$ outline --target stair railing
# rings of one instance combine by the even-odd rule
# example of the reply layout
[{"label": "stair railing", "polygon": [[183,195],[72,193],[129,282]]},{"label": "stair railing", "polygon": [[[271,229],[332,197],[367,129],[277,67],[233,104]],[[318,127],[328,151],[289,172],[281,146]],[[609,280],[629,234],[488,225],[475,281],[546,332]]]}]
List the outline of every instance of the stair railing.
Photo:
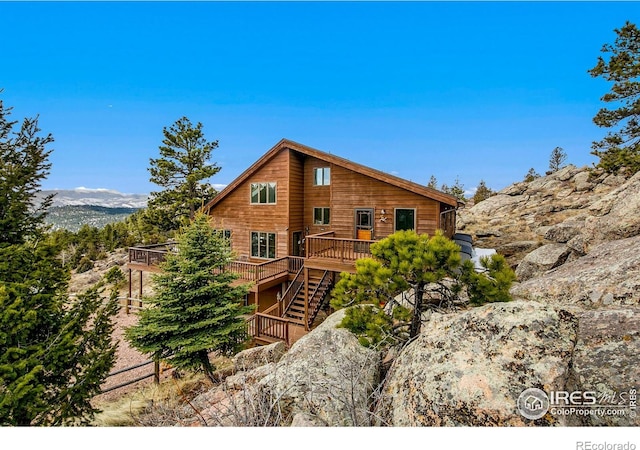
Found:
[{"label": "stair railing", "polygon": [[288,288],[285,292],[280,301],[281,306],[280,311],[281,312],[280,316],[284,317],[288,311],[298,295],[304,284],[303,278],[304,266],[303,265],[298,271],[294,279],[290,284]]},{"label": "stair railing", "polygon": [[333,272],[325,271],[320,281],[317,285],[313,293],[309,298],[307,327],[310,328],[314,321],[333,283]]}]

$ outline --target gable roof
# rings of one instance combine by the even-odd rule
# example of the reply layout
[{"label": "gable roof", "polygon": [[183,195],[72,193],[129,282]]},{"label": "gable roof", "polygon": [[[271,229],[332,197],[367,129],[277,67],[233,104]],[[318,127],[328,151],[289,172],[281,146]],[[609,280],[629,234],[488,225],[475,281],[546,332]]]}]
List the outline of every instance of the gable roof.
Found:
[{"label": "gable roof", "polygon": [[228,194],[245,181],[257,171],[266,164],[277,154],[282,150],[289,149],[336,165],[387,183],[392,185],[440,202],[454,207],[458,206],[458,199],[453,196],[431,188],[401,178],[348,160],[292,141],[286,139],[282,139],[273,147],[225,188],[213,199],[206,204],[203,209],[208,210],[224,199]]}]

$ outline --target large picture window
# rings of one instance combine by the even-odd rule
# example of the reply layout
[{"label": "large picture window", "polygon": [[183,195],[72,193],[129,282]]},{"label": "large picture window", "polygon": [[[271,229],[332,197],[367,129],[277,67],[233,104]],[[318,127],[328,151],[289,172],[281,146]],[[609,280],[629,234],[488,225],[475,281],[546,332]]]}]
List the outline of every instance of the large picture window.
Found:
[{"label": "large picture window", "polygon": [[314,168],[314,185],[319,186],[330,185],[330,169],[328,166],[323,168]]},{"label": "large picture window", "polygon": [[415,209],[399,209],[395,209],[395,231],[406,230],[415,230]]},{"label": "large picture window", "polygon": [[314,225],[328,225],[330,222],[330,208],[326,207],[320,208],[314,208]]},{"label": "large picture window", "polygon": [[276,233],[262,232],[251,232],[251,256],[256,258],[275,259],[276,255]]},{"label": "large picture window", "polygon": [[251,204],[276,204],[276,196],[277,184],[274,182],[264,182],[260,183],[251,183]]}]

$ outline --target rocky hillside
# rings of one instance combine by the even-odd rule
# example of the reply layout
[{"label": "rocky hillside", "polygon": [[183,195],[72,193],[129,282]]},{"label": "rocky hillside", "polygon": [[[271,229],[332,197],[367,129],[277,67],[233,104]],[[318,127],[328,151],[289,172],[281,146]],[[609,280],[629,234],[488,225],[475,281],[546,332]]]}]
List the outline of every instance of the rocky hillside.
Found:
[{"label": "rocky hillside", "polygon": [[[458,227],[460,231],[473,235],[477,247],[495,248],[507,257],[515,267],[524,256],[538,247],[551,243],[568,244],[580,254],[584,254],[586,245],[596,243],[608,238],[627,237],[634,233],[631,229],[620,233],[613,232],[615,214],[604,218],[606,233],[593,233],[600,218],[608,214],[614,205],[618,213],[633,215],[638,199],[628,198],[637,188],[637,183],[627,181],[621,176],[593,173],[585,167],[580,168],[570,165],[550,175],[527,182],[515,183],[469,209],[459,210]],[[588,220],[591,231],[584,233],[577,233]]]},{"label": "rocky hillside", "polygon": [[[613,176],[591,176],[587,170],[570,166],[552,175],[527,183],[518,183],[461,213],[462,230],[473,235],[478,246],[495,248],[508,255],[520,278],[511,291],[515,300],[444,314],[425,314],[421,335],[402,349],[382,353],[359,346],[356,336],[337,326],[344,312],[333,313],[325,322],[286,351],[282,343],[248,350],[236,356],[234,369],[221,375],[221,383],[192,401],[192,405],[176,414],[178,425],[379,426],[640,426],[634,406],[640,375],[640,173],[627,180]],[[521,413],[523,405],[537,406],[521,393],[533,388],[550,393],[574,392],[573,403],[551,402],[538,418],[527,418]],[[566,414],[557,413],[558,406],[581,406],[588,406]]]}]

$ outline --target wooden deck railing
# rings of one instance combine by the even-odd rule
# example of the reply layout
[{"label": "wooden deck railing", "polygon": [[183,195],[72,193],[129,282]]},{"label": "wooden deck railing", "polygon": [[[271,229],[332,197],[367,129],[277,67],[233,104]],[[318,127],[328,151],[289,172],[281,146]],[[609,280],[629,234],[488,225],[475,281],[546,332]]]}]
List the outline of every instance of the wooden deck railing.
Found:
[{"label": "wooden deck railing", "polygon": [[133,263],[150,266],[156,266],[165,260],[166,254],[170,251],[174,251],[175,247],[175,243],[169,242],[171,243],[166,243],[146,246],[134,247],[129,247],[129,263]]},{"label": "wooden deck railing", "polygon": [[289,321],[290,320],[262,313],[257,313],[247,319],[247,331],[248,335],[254,338],[262,338],[279,340],[283,341],[288,345],[290,344],[289,337]]},{"label": "wooden deck railing", "polygon": [[451,209],[446,211],[445,211],[440,214],[440,228],[443,232],[446,237],[451,238],[455,232],[456,224],[456,209]]},{"label": "wooden deck railing", "polygon": [[289,273],[292,274],[296,274],[303,268],[304,264],[304,259],[306,259],[302,257],[290,256],[288,257],[289,261]]},{"label": "wooden deck railing", "polygon": [[370,245],[376,241],[370,240],[361,240],[353,239],[335,238],[333,232],[329,232],[320,234],[307,236],[306,241],[306,254],[308,258],[325,258],[338,260],[342,262],[353,262],[361,258],[371,256]]},{"label": "wooden deck railing", "polygon": [[261,314],[262,314],[273,316],[280,317],[282,316],[281,311],[281,304],[280,302],[276,302],[275,304],[268,308],[264,310]]},{"label": "wooden deck railing", "polygon": [[258,283],[264,280],[284,274],[288,274],[290,271],[290,264],[289,257],[284,257],[278,259],[272,260],[262,263],[255,263],[240,261],[234,261],[226,268],[232,272],[238,274],[241,279]]},{"label": "wooden deck railing", "polygon": [[[258,283],[265,280],[284,274],[291,273],[295,275],[304,264],[304,258],[296,257],[284,257],[277,259],[268,261],[261,263],[254,263],[242,261],[234,261],[227,266],[226,269],[237,274],[242,280],[251,281]],[[176,244],[172,242],[147,246],[129,247],[129,263],[150,266],[156,266],[165,260],[168,252],[176,250]]]}]

